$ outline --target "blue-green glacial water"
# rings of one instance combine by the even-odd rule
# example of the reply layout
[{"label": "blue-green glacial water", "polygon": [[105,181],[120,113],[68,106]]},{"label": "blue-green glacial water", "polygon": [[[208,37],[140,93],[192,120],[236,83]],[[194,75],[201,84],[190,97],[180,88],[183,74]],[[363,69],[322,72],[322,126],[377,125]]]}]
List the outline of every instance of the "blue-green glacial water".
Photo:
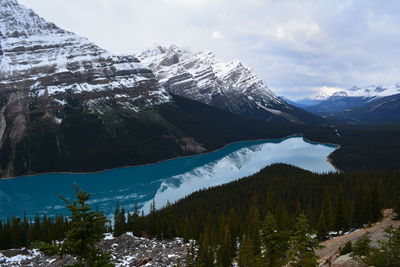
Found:
[{"label": "blue-green glacial water", "polygon": [[173,159],[149,165],[121,168],[86,174],[76,174],[54,173],[0,180],[0,218],[14,215],[21,216],[25,213],[29,217],[39,214],[57,215],[55,214],[68,214],[59,195],[73,198],[74,194],[73,184],[77,183],[79,187],[92,194],[90,202],[91,206],[104,211],[106,215],[111,215],[117,201],[130,212],[136,203],[147,212],[154,198],[157,208],[164,206],[168,201],[172,203],[181,198],[197,190],[230,182],[250,175],[269,165],[276,163],[286,163],[319,173],[337,171],[327,160],[328,155],[334,151],[337,147],[333,145],[307,142],[300,136],[279,140],[269,140],[247,141],[235,143],[229,145],[220,150],[204,154]]}]

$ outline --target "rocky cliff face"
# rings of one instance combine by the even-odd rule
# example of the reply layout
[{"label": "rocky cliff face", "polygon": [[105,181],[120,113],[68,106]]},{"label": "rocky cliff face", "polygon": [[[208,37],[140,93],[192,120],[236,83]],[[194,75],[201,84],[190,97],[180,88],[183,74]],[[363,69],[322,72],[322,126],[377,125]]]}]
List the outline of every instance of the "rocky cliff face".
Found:
[{"label": "rocky cliff face", "polygon": [[[145,67],[133,56],[124,56],[114,55],[101,48],[84,38],[62,29],[38,16],[35,12],[22,6],[17,0],[1,0],[0,5],[0,149],[7,142],[7,149],[11,156],[11,160],[15,155],[16,145],[24,139],[30,129],[37,119],[44,118],[52,120],[55,125],[60,124],[65,117],[65,110],[72,98],[76,101],[80,100],[80,105],[89,113],[102,117],[111,109],[117,109],[132,116],[141,110],[153,105],[165,103],[170,101],[170,95],[159,87],[151,70]],[[6,173],[12,173],[12,166],[6,166]]]},{"label": "rocky cliff face", "polygon": [[218,60],[214,54],[210,52],[193,52],[189,50],[179,48],[176,46],[164,47],[156,45],[152,48],[145,51],[138,55],[138,58],[154,72],[159,83],[169,92],[178,95],[239,114],[265,120],[287,120],[297,122],[302,122],[302,116],[298,116],[299,110],[288,104],[280,98],[276,96],[252,70],[240,62],[236,60],[227,63]]},{"label": "rocky cliff face", "polygon": [[6,130],[14,141],[20,140],[29,122],[28,114],[39,113],[46,113],[57,121],[56,113],[64,108],[66,96],[70,93],[81,96],[92,112],[102,112],[105,103],[113,99],[116,105],[120,105],[127,109],[136,111],[144,105],[164,103],[169,100],[168,94],[158,87],[152,72],[146,68],[134,56],[120,56],[114,55],[99,47],[84,38],[62,29],[38,16],[35,12],[24,7],[15,0],[2,0],[0,4],[0,84],[1,110],[0,121],[3,122],[0,131],[1,138]]}]

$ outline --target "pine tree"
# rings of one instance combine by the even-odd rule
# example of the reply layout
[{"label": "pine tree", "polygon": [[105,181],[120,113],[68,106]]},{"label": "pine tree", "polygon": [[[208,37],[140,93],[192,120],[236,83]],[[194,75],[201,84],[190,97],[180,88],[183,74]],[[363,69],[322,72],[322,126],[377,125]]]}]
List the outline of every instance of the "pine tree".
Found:
[{"label": "pine tree", "polygon": [[400,227],[394,228],[391,226],[385,229],[385,239],[379,240],[379,248],[371,248],[369,254],[364,258],[364,262],[370,266],[389,267],[400,266]]},{"label": "pine tree", "polygon": [[262,233],[263,249],[264,249],[262,254],[263,266],[270,267],[277,267],[285,265],[287,262],[288,238],[286,233],[279,229],[276,221],[272,214],[273,213],[268,212],[266,216]]},{"label": "pine tree", "polygon": [[139,235],[140,228],[139,224],[140,224],[139,220],[140,218],[138,205],[135,202],[134,210],[132,214],[128,214],[127,223],[127,230],[131,231],[134,235]]},{"label": "pine tree", "polygon": [[350,226],[353,228],[358,228],[362,227],[363,223],[363,218],[364,214],[363,213],[364,211],[362,207],[363,207],[362,198],[363,200],[362,193],[362,189],[360,185],[357,185],[354,191],[354,196],[355,196],[352,204],[352,212]]},{"label": "pine tree", "polygon": [[253,242],[250,237],[249,237],[245,235],[241,241],[238,254],[238,266],[241,267],[255,267],[257,262],[256,259],[254,252],[253,246]]},{"label": "pine tree", "polygon": [[228,225],[225,225],[223,233],[223,238],[222,243],[221,243],[217,252],[217,266],[220,267],[227,267],[231,266],[232,260],[233,251],[232,250],[232,242],[230,233]]},{"label": "pine tree", "polygon": [[155,199],[153,199],[150,205],[150,214],[153,214],[156,210],[156,206]]},{"label": "pine tree", "polygon": [[368,233],[364,235],[355,242],[352,249],[352,254],[351,252],[352,257],[356,256],[361,257],[366,256],[370,253],[371,249],[371,244],[370,246],[371,241],[369,237],[369,235]]},{"label": "pine tree", "polygon": [[349,242],[346,242],[344,246],[339,249],[340,253],[340,255],[345,255],[351,253],[353,250],[352,242],[351,241],[347,241]]},{"label": "pine tree", "polygon": [[325,213],[324,214],[327,229],[330,230],[332,229],[334,223],[333,216],[333,211],[331,199],[327,190],[325,190],[323,197],[322,204],[322,208],[321,212]]},{"label": "pine tree", "polygon": [[375,222],[381,219],[382,217],[382,208],[383,204],[382,204],[383,184],[381,179],[377,181],[376,181],[372,191],[371,204],[371,222]]},{"label": "pine tree", "polygon": [[76,199],[71,202],[62,196],[67,208],[71,213],[70,217],[71,225],[71,229],[66,234],[66,238],[62,244],[41,244],[41,251],[48,254],[69,254],[76,257],[80,266],[89,267],[106,267],[113,266],[110,262],[110,256],[96,248],[96,243],[100,241],[104,236],[106,219],[103,213],[98,211],[92,211],[90,207],[87,203],[91,195],[80,189],[75,184]]},{"label": "pine tree", "polygon": [[196,262],[196,266],[207,267],[214,267],[214,252],[212,244],[211,246],[210,236],[210,232],[208,228],[206,228],[200,238],[198,254]]},{"label": "pine tree", "polygon": [[115,213],[114,222],[114,236],[119,236],[126,232],[126,222],[125,209],[122,207],[119,211],[119,205],[117,205]]},{"label": "pine tree", "polygon": [[250,238],[253,242],[253,248],[255,256],[260,256],[261,250],[260,229],[260,218],[259,211],[257,203],[257,198],[254,194],[252,202],[252,205],[250,209],[248,220],[248,231],[247,231]]},{"label": "pine tree", "polygon": [[290,266],[297,267],[310,267],[319,266],[317,261],[318,257],[315,253],[315,249],[320,248],[319,241],[314,237],[314,233],[310,229],[308,221],[305,215],[301,214],[297,219],[294,232],[290,239],[290,248],[289,252],[290,262]]},{"label": "pine tree", "polygon": [[319,240],[324,240],[327,238],[328,234],[328,226],[325,218],[325,214],[323,210],[322,212],[321,210],[320,215],[316,226],[317,236]]},{"label": "pine tree", "polygon": [[197,254],[196,250],[196,246],[195,242],[191,242],[186,254],[185,261],[186,264],[184,265],[187,267],[196,267]]},{"label": "pine tree", "polygon": [[272,189],[272,188],[269,187],[267,191],[267,195],[265,211],[273,213],[276,206],[275,199],[275,194]]},{"label": "pine tree", "polygon": [[337,192],[336,199],[335,219],[334,224],[334,229],[338,234],[340,231],[344,231],[346,228],[345,213],[345,209],[344,192],[341,183]]}]

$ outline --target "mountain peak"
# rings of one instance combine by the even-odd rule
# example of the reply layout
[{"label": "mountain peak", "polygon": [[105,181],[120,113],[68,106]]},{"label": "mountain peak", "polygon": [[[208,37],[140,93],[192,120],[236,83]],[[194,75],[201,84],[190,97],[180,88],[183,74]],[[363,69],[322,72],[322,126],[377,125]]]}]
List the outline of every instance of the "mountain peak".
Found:
[{"label": "mountain peak", "polygon": [[58,106],[63,106],[65,93],[70,91],[74,93],[84,95],[87,99],[94,98],[94,91],[101,97],[106,91],[110,95],[114,95],[119,90],[119,102],[128,102],[135,98],[138,105],[122,104],[133,110],[139,110],[136,106],[144,106],[148,104],[161,103],[169,100],[169,95],[157,86],[152,71],[140,64],[138,59],[131,55],[115,55],[101,48],[87,39],[62,29],[40,17],[32,10],[25,7],[16,0],[0,0],[0,73],[1,79],[0,84],[2,91],[0,96],[9,94],[14,91],[24,95],[27,99],[33,95],[40,97],[51,97]]},{"label": "mountain peak", "polygon": [[144,51],[140,54],[136,56],[154,72],[159,83],[166,91],[181,96],[239,114],[264,120],[286,120],[298,122],[309,119],[309,114],[300,114],[297,109],[290,105],[274,94],[252,69],[243,64],[238,60],[234,60],[227,62],[220,60],[211,52],[204,51],[197,52],[175,46],[168,47],[156,45],[151,48]]},{"label": "mountain peak", "polygon": [[7,37],[12,37],[29,36],[41,34],[58,33],[65,33],[67,32],[58,27],[53,23],[48,22],[39,16],[32,10],[27,8],[21,4],[16,0],[1,0],[0,5],[0,36]]}]

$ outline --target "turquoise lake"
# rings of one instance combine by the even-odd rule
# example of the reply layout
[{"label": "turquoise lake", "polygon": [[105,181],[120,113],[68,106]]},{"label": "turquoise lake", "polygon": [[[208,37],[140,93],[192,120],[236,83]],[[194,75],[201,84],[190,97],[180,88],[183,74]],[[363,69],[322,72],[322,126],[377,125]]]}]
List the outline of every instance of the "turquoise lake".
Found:
[{"label": "turquoise lake", "polygon": [[220,150],[204,154],[168,160],[158,163],[140,166],[113,169],[100,172],[84,174],[72,174],[54,173],[0,180],[0,218],[14,215],[21,216],[25,213],[29,217],[39,214],[55,215],[60,214],[68,214],[59,195],[72,199],[74,195],[73,183],[77,183],[79,187],[92,194],[90,202],[91,206],[104,211],[106,215],[112,215],[117,201],[128,211],[132,211],[135,203],[146,212],[154,198],[157,208],[164,206],[168,201],[172,203],[181,198],[197,190],[226,183],[252,174],[269,165],[276,163],[286,163],[319,173],[337,171],[327,160],[328,155],[336,149],[335,145],[308,142],[300,136],[296,136],[280,140],[269,140],[247,141],[231,144]]}]

